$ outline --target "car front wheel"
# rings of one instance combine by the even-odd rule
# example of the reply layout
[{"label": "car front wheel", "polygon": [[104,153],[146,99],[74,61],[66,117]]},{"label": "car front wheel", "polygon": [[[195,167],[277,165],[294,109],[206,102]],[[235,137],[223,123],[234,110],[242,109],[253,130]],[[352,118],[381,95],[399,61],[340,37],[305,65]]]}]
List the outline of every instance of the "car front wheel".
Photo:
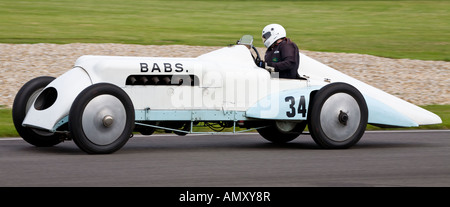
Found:
[{"label": "car front wheel", "polygon": [[133,105],[128,95],[120,87],[107,83],[100,83],[89,86],[79,94],[73,103],[69,113],[69,129],[73,139],[78,147],[87,153],[92,154],[101,154],[112,153],[120,149],[128,140],[131,137],[134,126],[134,121],[135,117]]}]

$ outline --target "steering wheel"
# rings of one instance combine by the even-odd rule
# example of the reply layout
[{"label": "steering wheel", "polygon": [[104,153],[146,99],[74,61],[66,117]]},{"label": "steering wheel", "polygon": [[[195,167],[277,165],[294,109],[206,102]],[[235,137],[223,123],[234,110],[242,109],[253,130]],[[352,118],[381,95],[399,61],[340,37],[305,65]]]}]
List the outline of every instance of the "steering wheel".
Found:
[{"label": "steering wheel", "polygon": [[[255,62],[256,65],[260,67],[261,67],[260,65],[261,61],[262,63],[260,55],[257,49],[257,48],[252,45],[251,46],[251,47],[254,51],[256,53],[256,57],[253,57]],[[253,54],[251,55],[253,56]]]}]

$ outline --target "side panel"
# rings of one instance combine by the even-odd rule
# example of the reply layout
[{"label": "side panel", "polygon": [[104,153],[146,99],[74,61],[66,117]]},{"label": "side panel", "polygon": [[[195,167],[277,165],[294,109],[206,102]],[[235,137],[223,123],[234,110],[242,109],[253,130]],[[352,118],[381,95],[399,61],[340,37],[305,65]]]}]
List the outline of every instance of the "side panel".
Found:
[{"label": "side panel", "polygon": [[152,110],[179,110],[192,109],[196,106],[201,106],[202,96],[202,89],[197,86],[130,86],[125,86],[124,90],[130,97],[133,102],[135,109],[145,109],[149,108]]},{"label": "side panel", "polygon": [[86,72],[82,68],[75,67],[54,80],[49,84],[46,88],[52,87],[56,89],[57,93],[57,98],[55,102],[51,106],[47,108],[42,110],[38,110],[33,107],[34,103],[28,112],[23,122],[23,125],[38,128],[45,129],[51,131],[55,125],[60,120],[68,114],[73,102],[79,93],[87,87],[92,85],[90,78]]},{"label": "side panel", "polygon": [[133,75],[166,75],[170,74],[177,75],[189,75],[198,73],[197,69],[201,68],[201,63],[192,58],[166,58],[144,57],[113,56],[97,56],[85,55],[77,59],[75,66],[79,66],[85,69],[91,77],[93,83],[106,82],[114,84],[120,87],[124,87],[128,76]]},{"label": "side panel", "polygon": [[264,98],[258,102],[248,110],[246,112],[246,116],[250,118],[266,119],[281,120],[306,120],[310,101],[310,93],[315,90],[319,90],[322,86],[310,86],[310,87],[294,89],[286,90],[282,91],[278,93],[274,93]]}]

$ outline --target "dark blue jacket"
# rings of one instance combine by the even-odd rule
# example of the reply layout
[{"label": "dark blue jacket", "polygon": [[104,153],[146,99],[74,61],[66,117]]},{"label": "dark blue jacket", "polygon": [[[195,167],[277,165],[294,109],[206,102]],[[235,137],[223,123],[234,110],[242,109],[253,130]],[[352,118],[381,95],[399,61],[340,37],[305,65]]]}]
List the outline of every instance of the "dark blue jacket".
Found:
[{"label": "dark blue jacket", "polygon": [[275,72],[279,72],[279,78],[288,78],[295,79],[299,76],[297,71],[299,66],[299,50],[296,44],[289,39],[285,37],[282,42],[278,43],[274,43],[270,48],[268,48],[265,54],[265,61],[267,65],[275,68]]}]

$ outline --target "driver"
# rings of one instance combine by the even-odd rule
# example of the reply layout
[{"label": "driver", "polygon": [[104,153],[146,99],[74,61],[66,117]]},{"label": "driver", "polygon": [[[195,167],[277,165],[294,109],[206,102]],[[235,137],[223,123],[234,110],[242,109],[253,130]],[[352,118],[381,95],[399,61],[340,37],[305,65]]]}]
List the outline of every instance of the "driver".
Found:
[{"label": "driver", "polygon": [[279,72],[279,78],[285,78],[294,79],[298,78],[299,56],[299,50],[296,44],[286,37],[286,31],[281,25],[277,24],[268,24],[262,31],[262,37],[264,44],[267,49],[265,55],[265,61],[259,66],[264,68],[270,72]]}]

